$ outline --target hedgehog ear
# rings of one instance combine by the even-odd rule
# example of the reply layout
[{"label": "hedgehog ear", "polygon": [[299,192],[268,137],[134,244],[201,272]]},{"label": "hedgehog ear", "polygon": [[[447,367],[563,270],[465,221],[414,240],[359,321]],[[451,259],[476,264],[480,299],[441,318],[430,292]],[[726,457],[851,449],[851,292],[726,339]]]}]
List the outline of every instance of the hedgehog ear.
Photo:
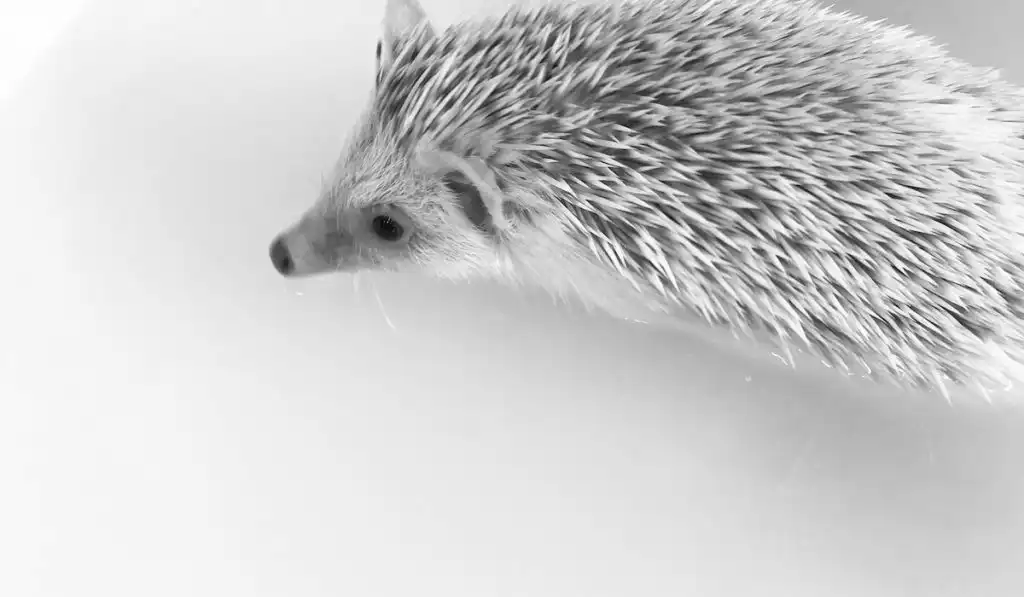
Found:
[{"label": "hedgehog ear", "polygon": [[393,47],[396,40],[409,35],[422,26],[428,36],[432,37],[436,34],[425,11],[417,0],[387,0],[383,24],[384,44]]},{"label": "hedgehog ear", "polygon": [[440,176],[442,182],[455,199],[457,206],[472,225],[485,234],[493,234],[509,229],[509,223],[504,208],[509,207],[493,173],[482,159],[474,157],[465,158],[450,152],[420,148],[415,157],[419,166]]},{"label": "hedgehog ear", "polygon": [[437,36],[424,10],[417,0],[387,0],[382,28],[382,37],[377,43],[376,53],[377,71],[377,81],[379,85],[383,73],[392,63],[398,40],[415,32],[421,27],[420,34],[428,39]]},{"label": "hedgehog ear", "polygon": [[447,189],[454,195],[459,207],[473,226],[482,232],[488,233],[492,232],[490,209],[484,200],[479,189],[463,174],[457,170],[446,172],[442,179]]}]

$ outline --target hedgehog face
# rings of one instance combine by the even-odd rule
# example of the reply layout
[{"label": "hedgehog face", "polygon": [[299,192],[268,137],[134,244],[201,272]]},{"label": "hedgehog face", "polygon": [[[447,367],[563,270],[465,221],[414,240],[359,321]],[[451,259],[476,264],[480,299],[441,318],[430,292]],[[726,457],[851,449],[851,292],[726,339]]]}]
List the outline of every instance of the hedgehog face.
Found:
[{"label": "hedgehog face", "polygon": [[296,223],[277,237],[271,245],[271,258],[276,269],[284,276],[301,277],[337,272],[353,273],[370,270],[421,273],[457,279],[485,276],[497,268],[497,257],[485,235],[475,224],[465,199],[477,196],[473,188],[454,176],[438,176],[425,173],[412,164],[402,162],[394,148],[356,143],[348,155],[340,161],[330,185],[325,188],[315,205]]},{"label": "hedgehog face", "polygon": [[452,279],[495,276],[501,271],[491,214],[478,189],[461,170],[432,167],[401,149],[369,117],[349,146],[315,204],[293,225],[273,241],[270,252],[273,265],[283,276],[302,277],[337,272],[354,273],[369,270],[421,273]]},{"label": "hedgehog face", "polygon": [[[463,278],[496,275],[499,271],[497,254],[488,238],[489,212],[475,186],[458,168],[447,168],[419,152],[399,147],[371,109],[357,130],[316,204],[294,225],[274,239],[269,250],[272,261],[279,273],[290,277],[371,270],[420,272],[447,278]],[[387,0],[382,39],[376,46],[377,82],[394,61],[393,50],[398,39],[415,31],[429,36],[434,34],[421,7],[413,0]]]}]

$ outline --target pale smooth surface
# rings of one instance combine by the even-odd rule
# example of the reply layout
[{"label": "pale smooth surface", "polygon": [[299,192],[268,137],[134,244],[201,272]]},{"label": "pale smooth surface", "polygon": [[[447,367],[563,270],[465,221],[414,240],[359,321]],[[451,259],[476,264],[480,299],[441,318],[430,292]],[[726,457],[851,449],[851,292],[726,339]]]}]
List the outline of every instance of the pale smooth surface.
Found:
[{"label": "pale smooth surface", "polygon": [[[454,285],[398,277],[335,278],[287,284],[273,272],[265,252],[271,236],[309,205],[369,91],[380,6],[335,0],[97,1],[66,33],[5,106],[0,127],[5,267],[0,358],[0,596],[358,596],[411,595],[548,597],[778,595],[1010,597],[1024,592],[1024,414],[1001,407],[948,405],[939,397],[904,395],[695,339],[584,315],[539,298],[485,285]],[[883,12],[881,0],[843,5],[920,26],[971,60],[1003,67],[1023,82],[1021,11],[991,1],[914,3]],[[424,5],[441,24],[502,5],[430,0]]]},{"label": "pale smooth surface", "polygon": [[35,64],[37,59],[46,52],[65,30],[80,14],[89,0],[0,0],[0,101],[6,99],[10,92],[19,86]]}]

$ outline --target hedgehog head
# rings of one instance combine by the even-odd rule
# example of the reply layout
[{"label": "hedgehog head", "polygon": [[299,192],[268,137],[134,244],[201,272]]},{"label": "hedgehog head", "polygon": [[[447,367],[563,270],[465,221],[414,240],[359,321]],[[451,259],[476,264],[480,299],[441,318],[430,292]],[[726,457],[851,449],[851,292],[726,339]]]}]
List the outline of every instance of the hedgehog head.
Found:
[{"label": "hedgehog head", "polygon": [[377,46],[377,89],[369,110],[364,114],[313,207],[271,242],[270,255],[275,268],[284,276],[304,277],[335,272],[353,273],[370,270],[418,272],[454,279],[498,275],[500,268],[496,214],[503,213],[497,187],[479,151],[487,142],[474,143],[476,154],[465,147],[443,149],[430,143],[427,134],[414,134],[396,125],[390,98],[401,96],[403,82],[383,80],[395,63],[409,60],[398,53],[433,41],[438,37],[416,0],[387,0],[382,37]]}]

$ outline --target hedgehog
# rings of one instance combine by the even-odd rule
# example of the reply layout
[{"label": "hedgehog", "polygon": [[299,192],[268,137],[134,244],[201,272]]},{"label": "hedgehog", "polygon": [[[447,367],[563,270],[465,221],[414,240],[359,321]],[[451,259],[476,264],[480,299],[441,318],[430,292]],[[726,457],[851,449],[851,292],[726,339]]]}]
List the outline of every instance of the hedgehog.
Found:
[{"label": "hedgehog", "polygon": [[410,272],[450,280],[491,279],[514,285],[531,285],[621,319],[697,323],[788,350],[804,351],[829,366],[899,386],[948,393],[957,387],[1002,392],[1024,377],[1024,214],[1024,91],[994,71],[953,58],[943,45],[903,27],[839,11],[810,0],[603,0],[511,7],[504,13],[436,29],[417,0],[386,0],[371,97],[314,205],[270,242],[269,254],[276,271],[287,277],[368,271]]}]

